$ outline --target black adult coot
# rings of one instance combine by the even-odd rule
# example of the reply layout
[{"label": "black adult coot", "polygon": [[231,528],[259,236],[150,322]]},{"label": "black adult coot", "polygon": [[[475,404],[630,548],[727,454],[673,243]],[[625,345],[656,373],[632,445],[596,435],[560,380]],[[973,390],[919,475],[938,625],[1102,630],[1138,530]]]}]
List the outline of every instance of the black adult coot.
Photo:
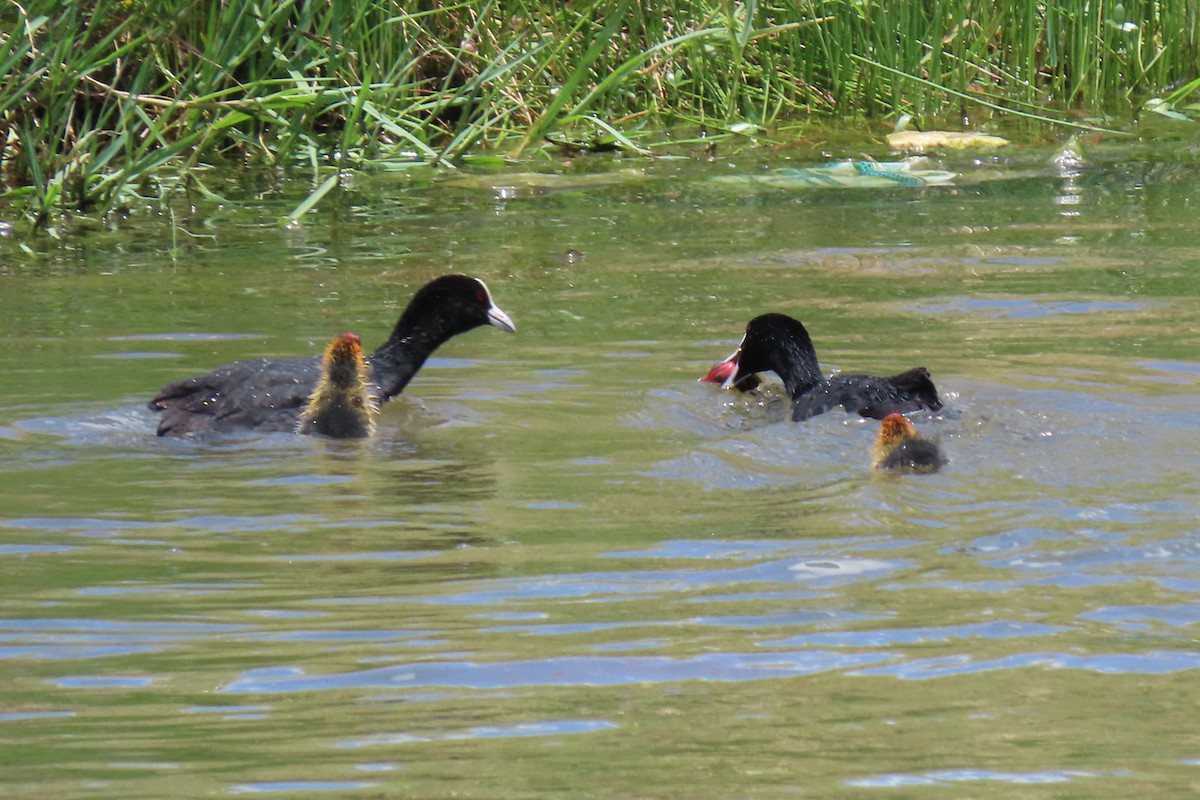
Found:
[{"label": "black adult coot", "polygon": [[296,431],[302,434],[320,434],[335,438],[364,438],[373,435],[379,406],[359,338],[355,333],[343,333],[332,341],[322,356],[319,382],[299,415]]},{"label": "black adult coot", "polygon": [[801,322],[783,314],[771,313],[756,317],[748,323],[745,335],[737,350],[724,361],[717,364],[703,380],[712,381],[722,378],[724,386],[742,388],[748,385],[747,379],[758,372],[773,371],[782,379],[786,390],[793,403],[793,420],[801,421],[841,405],[848,412],[880,420],[894,412],[908,412],[926,408],[935,412],[943,406],[927,370],[921,366],[890,377],[839,374],[827,379],[822,375],[810,337]]},{"label": "black adult coot", "polygon": [[[151,410],[164,412],[157,431],[159,436],[250,428],[266,431],[295,431],[300,413],[319,382],[322,362],[316,357],[265,359],[233,362],[207,373],[166,385],[148,405]],[[462,275],[446,275],[433,280],[418,291],[400,317],[388,340],[371,354],[368,364],[374,397],[381,403],[400,393],[429,356],[447,339],[487,323],[507,332],[516,332],[511,318],[495,305],[483,281]]]},{"label": "black adult coot", "polygon": [[873,466],[880,471],[905,471],[921,473],[936,472],[946,461],[937,444],[919,436],[913,423],[900,413],[891,413],[883,419],[873,452]]}]

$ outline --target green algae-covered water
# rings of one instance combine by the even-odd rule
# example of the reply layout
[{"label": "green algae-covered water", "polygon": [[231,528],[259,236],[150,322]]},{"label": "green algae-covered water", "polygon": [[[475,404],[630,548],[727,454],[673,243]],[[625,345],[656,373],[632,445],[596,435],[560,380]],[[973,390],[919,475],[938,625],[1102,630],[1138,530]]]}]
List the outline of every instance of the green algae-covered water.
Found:
[{"label": "green algae-covered water", "polygon": [[[1128,798],[1190,796],[1199,789],[1200,443],[1199,165],[1187,149],[1021,150],[932,162],[956,176],[945,185],[812,188],[759,179],[818,163],[816,155],[580,163],[560,177],[472,173],[365,176],[298,228],[277,223],[303,197],[245,184],[237,206],[202,209],[170,226],[131,222],[24,252],[0,239],[0,781],[11,798],[364,797],[557,798],[567,797]],[[422,282],[450,270],[481,276],[519,327],[514,337],[484,327],[449,342],[384,412],[376,439],[351,443],[275,434],[160,441],[144,402],[164,383],[239,358],[317,354],[332,335],[351,329],[373,348]],[[778,388],[738,398],[695,380],[734,348],[748,318],[769,310],[803,319],[825,368],[888,374],[919,365],[931,370],[947,408],[913,417],[950,459],[936,476],[880,476],[869,469],[876,424],[834,412],[798,425],[784,421]]]}]

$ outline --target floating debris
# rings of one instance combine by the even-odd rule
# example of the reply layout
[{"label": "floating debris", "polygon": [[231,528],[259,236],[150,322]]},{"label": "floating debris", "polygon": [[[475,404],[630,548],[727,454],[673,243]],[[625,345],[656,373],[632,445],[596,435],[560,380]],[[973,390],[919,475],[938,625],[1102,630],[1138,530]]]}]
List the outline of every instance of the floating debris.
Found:
[{"label": "floating debris", "polygon": [[1009,141],[999,136],[973,132],[929,131],[901,131],[887,135],[888,145],[895,150],[901,150],[923,152],[930,150],[945,149],[961,150],[975,148],[992,149],[1009,145]]},{"label": "floating debris", "polygon": [[838,162],[803,168],[781,168],[762,175],[721,176],[713,180],[724,183],[743,183],[784,188],[867,188],[890,187],[918,187],[951,183],[956,174],[952,172],[916,168],[925,161],[919,158],[893,162],[859,161]]}]

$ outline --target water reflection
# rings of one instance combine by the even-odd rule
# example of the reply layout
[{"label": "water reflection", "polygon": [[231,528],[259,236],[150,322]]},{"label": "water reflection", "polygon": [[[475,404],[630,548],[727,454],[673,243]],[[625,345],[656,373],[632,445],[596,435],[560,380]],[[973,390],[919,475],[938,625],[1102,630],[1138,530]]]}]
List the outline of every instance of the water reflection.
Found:
[{"label": "water reflection", "polygon": [[909,663],[858,670],[856,674],[872,676],[890,676],[910,680],[929,679],[1004,670],[1035,668],[1062,670],[1085,670],[1108,674],[1157,675],[1200,668],[1200,652],[1159,651],[1135,655],[1112,653],[1087,656],[1048,652],[1023,653],[998,659],[980,660],[964,655],[914,661]]},{"label": "water reflection", "polygon": [[336,675],[310,676],[297,669],[284,676],[277,670],[247,672],[220,689],[227,693],[272,693],[375,688],[419,688],[435,686],[487,689],[539,686],[606,686],[627,684],[670,683],[693,680],[718,681],[742,681],[815,674],[832,670],[842,670],[892,659],[892,654],[854,654],[812,651],[760,653],[724,653],[677,659],[639,656],[613,657],[570,657],[497,663],[448,662],[413,663]]},{"label": "water reflection", "polygon": [[401,745],[423,742],[515,737],[528,737],[590,732],[613,729],[619,726],[607,720],[555,720],[557,721],[527,722],[509,726],[491,726],[475,727],[468,730],[430,734],[397,733],[376,735],[362,739],[339,742],[336,746],[340,748],[356,748]]},{"label": "water reflection", "polygon": [[1080,779],[1102,777],[1101,773],[1079,770],[1054,770],[1042,772],[1013,773],[979,769],[960,769],[935,771],[917,775],[889,774],[872,777],[847,779],[846,785],[867,788],[893,788],[913,786],[946,786],[954,783],[973,782],[995,782],[1019,785],[1054,784],[1070,782]]},{"label": "water reflection", "polygon": [[231,794],[241,794],[281,792],[292,793],[338,792],[373,789],[380,785],[374,782],[358,781],[314,781],[288,780],[290,781],[260,782],[234,785],[229,787],[227,791]]}]

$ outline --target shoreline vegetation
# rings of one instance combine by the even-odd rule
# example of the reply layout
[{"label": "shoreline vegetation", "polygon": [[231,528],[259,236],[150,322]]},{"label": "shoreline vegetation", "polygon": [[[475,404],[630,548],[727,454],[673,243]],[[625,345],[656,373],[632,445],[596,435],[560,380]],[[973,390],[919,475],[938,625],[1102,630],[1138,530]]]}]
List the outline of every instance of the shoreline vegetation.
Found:
[{"label": "shoreline vegetation", "polygon": [[912,118],[918,126],[1020,117],[1101,130],[1149,110],[1183,122],[1197,118],[1200,107],[1200,4],[1195,0],[998,0],[930,0],[913,4],[878,0],[678,0],[654,5],[624,0],[549,3],[514,0],[381,1],[99,0],[89,3],[9,0],[0,6],[0,173],[12,215],[34,230],[51,229],[68,215],[100,217],[132,207],[165,206],[182,192],[215,197],[204,184],[205,166],[216,163],[298,169],[318,176],[313,192],[288,217],[295,221],[321,201],[348,171],[431,165],[452,168],[476,158],[494,162],[573,150],[615,149],[648,155],[681,144],[663,131],[685,129],[709,140],[788,130],[814,120]]}]

